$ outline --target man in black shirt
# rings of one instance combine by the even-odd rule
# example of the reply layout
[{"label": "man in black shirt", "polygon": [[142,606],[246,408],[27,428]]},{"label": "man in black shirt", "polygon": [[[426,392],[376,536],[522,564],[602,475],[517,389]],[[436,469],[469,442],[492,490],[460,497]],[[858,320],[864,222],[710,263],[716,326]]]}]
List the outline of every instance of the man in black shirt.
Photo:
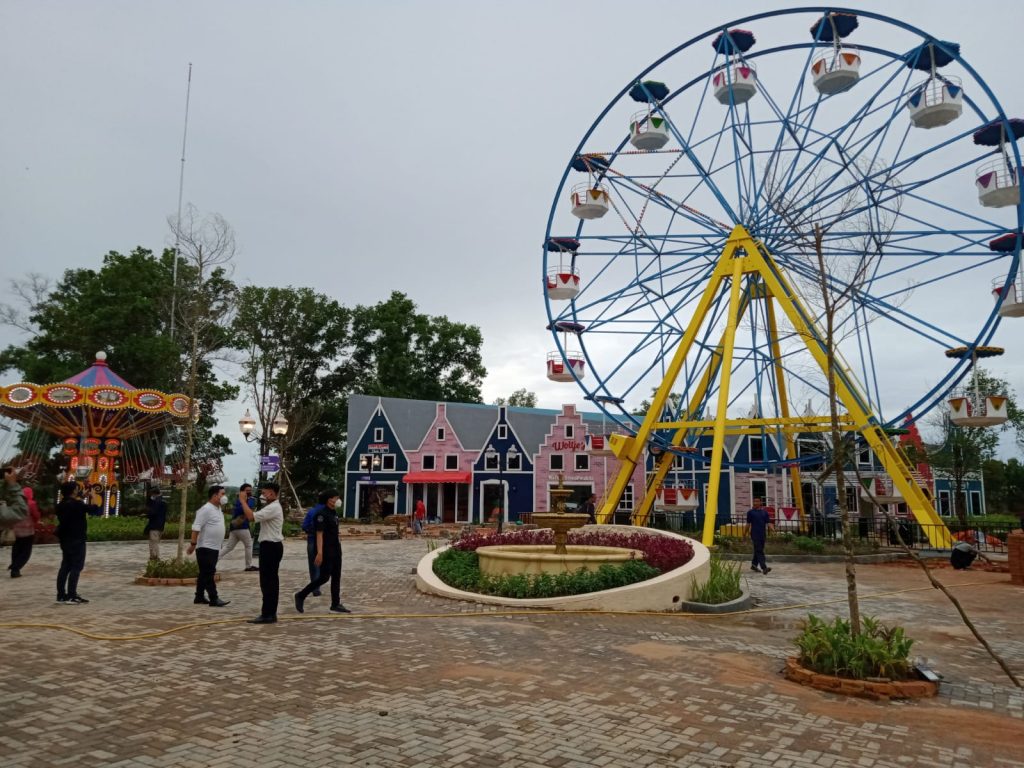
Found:
[{"label": "man in black shirt", "polygon": [[340,601],[340,583],[342,556],[339,534],[339,522],[334,508],[340,500],[340,494],[336,489],[325,492],[327,502],[314,518],[314,524],[316,543],[316,552],[314,563],[319,569],[319,576],[311,582],[294,596],[296,610],[300,613],[304,612],[303,604],[306,597],[330,580],[331,598],[330,611],[338,613],[351,613]]},{"label": "man in black shirt", "polygon": [[86,555],[87,520],[90,508],[81,500],[81,490],[76,482],[67,482],[61,485],[61,501],[56,508],[56,515],[58,522],[56,533],[62,552],[62,559],[57,578],[57,594],[56,603],[61,604],[81,604],[90,602],[79,594],[77,589],[79,576],[84,567]]},{"label": "man in black shirt", "polygon": [[151,560],[159,560],[159,544],[166,524],[167,506],[163,498],[160,489],[155,487],[150,490],[147,505],[147,514],[148,520],[145,530],[149,539],[149,556]]}]

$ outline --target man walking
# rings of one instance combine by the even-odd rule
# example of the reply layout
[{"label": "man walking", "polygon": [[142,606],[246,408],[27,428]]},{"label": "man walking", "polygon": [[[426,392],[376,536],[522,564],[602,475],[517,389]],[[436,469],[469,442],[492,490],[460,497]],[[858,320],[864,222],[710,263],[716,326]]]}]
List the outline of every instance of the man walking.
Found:
[{"label": "man walking", "polygon": [[284,513],[278,498],[280,489],[278,483],[266,482],[261,487],[264,506],[254,513],[246,506],[245,513],[248,519],[261,523],[260,534],[259,576],[262,596],[262,606],[260,615],[256,618],[248,621],[253,624],[271,624],[277,622],[277,610],[279,598],[279,566],[283,556],[283,531]]},{"label": "man walking", "polygon": [[160,560],[159,544],[166,524],[167,506],[160,489],[155,487],[150,489],[147,505],[147,513],[148,521],[146,527],[149,543],[149,560]]},{"label": "man walking", "polygon": [[769,512],[762,507],[762,500],[758,498],[753,498],[753,508],[748,511],[744,535],[750,535],[753,545],[753,554],[751,566],[751,570],[767,574],[772,570],[767,565],[764,551],[768,531],[774,528]]},{"label": "man walking", "polygon": [[245,483],[240,487],[238,495],[234,505],[227,540],[222,544],[219,554],[219,560],[224,559],[235,547],[239,543],[243,544],[245,559],[245,571],[253,572],[261,569],[253,565],[253,541],[250,528],[250,522],[254,519],[251,513],[256,503],[252,496],[252,484]]},{"label": "man walking", "polygon": [[335,508],[340,499],[340,493],[336,490],[324,491],[327,498],[326,506],[316,516],[314,521],[316,548],[315,564],[319,569],[319,576],[294,595],[295,607],[299,613],[304,613],[304,599],[329,580],[331,584],[331,604],[329,610],[336,613],[351,613],[340,601],[340,583],[342,556],[339,534],[339,524]]},{"label": "man walking", "polygon": [[207,604],[213,607],[226,606],[230,601],[221,600],[217,592],[215,576],[220,547],[225,533],[224,518],[220,507],[227,501],[224,487],[220,485],[210,486],[208,494],[208,502],[197,511],[192,528],[190,544],[187,551],[191,555],[194,551],[199,568],[194,604]]}]

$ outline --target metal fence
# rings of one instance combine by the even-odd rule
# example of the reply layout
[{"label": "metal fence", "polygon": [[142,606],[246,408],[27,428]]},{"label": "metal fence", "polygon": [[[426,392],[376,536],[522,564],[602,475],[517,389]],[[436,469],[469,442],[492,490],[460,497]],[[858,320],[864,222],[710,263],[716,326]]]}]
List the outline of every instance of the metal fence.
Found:
[{"label": "metal fence", "polygon": [[[940,527],[922,524],[911,518],[898,518],[891,521],[880,515],[874,518],[854,517],[850,522],[851,536],[865,544],[880,547],[899,547],[899,537],[912,548],[929,549],[929,529]],[[970,518],[966,526],[956,519],[946,521],[946,526],[952,534],[954,541],[966,541],[982,552],[992,553],[1006,552],[1007,536],[1016,526],[999,523],[988,523],[982,518]],[[842,524],[839,518],[814,516],[805,520],[787,520],[775,525],[775,535],[786,534],[793,538],[804,537],[826,542],[840,542],[842,538]],[[704,515],[700,512],[675,512],[653,511],[649,519],[650,527],[668,530],[699,538],[704,526]],[[730,517],[719,516],[717,522],[717,535],[742,537],[746,522],[746,513]],[[629,524],[629,514],[617,513],[615,523]]]}]

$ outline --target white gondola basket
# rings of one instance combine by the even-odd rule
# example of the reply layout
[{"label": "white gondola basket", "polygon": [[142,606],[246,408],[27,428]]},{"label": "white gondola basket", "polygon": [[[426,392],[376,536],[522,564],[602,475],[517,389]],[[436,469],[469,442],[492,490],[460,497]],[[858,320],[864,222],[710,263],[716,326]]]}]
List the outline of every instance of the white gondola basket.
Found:
[{"label": "white gondola basket", "polygon": [[639,150],[647,151],[660,149],[668,143],[670,136],[667,120],[663,117],[646,110],[633,114],[630,124],[630,143]]},{"label": "white gondola basket", "polygon": [[976,170],[976,185],[980,202],[985,207],[1004,207],[1012,205],[1017,205],[1020,199],[1019,178],[1017,171],[1007,165],[1005,159],[1000,158],[982,166]]},{"label": "white gondola basket", "polygon": [[601,184],[581,183],[573,187],[570,192],[573,215],[585,220],[601,218],[608,212],[610,205],[610,199],[607,191]]},{"label": "white gondola basket", "polygon": [[657,501],[657,507],[666,511],[691,511],[698,508],[698,504],[697,489],[685,487],[681,488],[666,488],[664,487],[658,490]]},{"label": "white gondola basket", "polygon": [[560,265],[548,268],[546,279],[546,288],[548,297],[557,300],[569,300],[575,298],[580,292],[580,275],[577,267],[568,265]]},{"label": "white gondola basket", "polygon": [[861,61],[861,57],[858,51],[852,48],[840,48],[831,50],[821,55],[814,60],[810,68],[813,83],[818,92],[824,95],[829,95],[838,93],[848,90],[859,80]]},{"label": "white gondola basket", "polygon": [[962,114],[963,104],[963,92],[960,80],[954,77],[943,76],[942,78],[930,78],[915,89],[907,104],[912,124],[916,127],[929,129],[946,125],[956,119]]},{"label": "white gondola basket", "polygon": [[741,104],[750,100],[757,92],[757,80],[756,69],[749,62],[734,62],[717,70],[712,74],[711,79],[715,98],[721,103],[725,105],[732,103]]},{"label": "white gondola basket", "polygon": [[995,278],[992,282],[992,294],[995,301],[999,303],[998,314],[1003,317],[1024,317],[1024,276],[1018,274],[1011,283],[1007,286],[1005,278]]},{"label": "white gondola basket", "polygon": [[572,382],[577,379],[585,378],[585,361],[580,353],[570,352],[563,357],[559,351],[549,352],[547,359],[547,378],[552,381],[563,382]]},{"label": "white gondola basket", "polygon": [[1001,394],[976,394],[969,390],[961,390],[953,393],[948,400],[950,411],[950,420],[955,426],[970,427],[980,427],[993,426],[1004,423],[1008,418],[1007,407],[1008,401],[1007,397]]}]

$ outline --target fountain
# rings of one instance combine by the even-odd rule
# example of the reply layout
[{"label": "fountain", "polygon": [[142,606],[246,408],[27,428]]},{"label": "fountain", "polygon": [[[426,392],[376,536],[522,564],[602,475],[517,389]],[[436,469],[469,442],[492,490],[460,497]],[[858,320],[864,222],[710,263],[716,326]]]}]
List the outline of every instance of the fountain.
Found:
[{"label": "fountain", "polygon": [[554,534],[554,549],[547,545],[497,545],[478,547],[477,552],[481,572],[489,575],[508,574],[529,574],[574,572],[580,569],[597,570],[602,564],[623,562],[631,559],[644,557],[640,551],[621,547],[567,545],[568,531],[587,525],[589,518],[587,514],[567,513],[565,509],[567,499],[572,495],[573,491],[564,487],[564,478],[560,473],[558,487],[550,490],[553,511],[532,514],[532,520],[540,528],[550,528]]}]

